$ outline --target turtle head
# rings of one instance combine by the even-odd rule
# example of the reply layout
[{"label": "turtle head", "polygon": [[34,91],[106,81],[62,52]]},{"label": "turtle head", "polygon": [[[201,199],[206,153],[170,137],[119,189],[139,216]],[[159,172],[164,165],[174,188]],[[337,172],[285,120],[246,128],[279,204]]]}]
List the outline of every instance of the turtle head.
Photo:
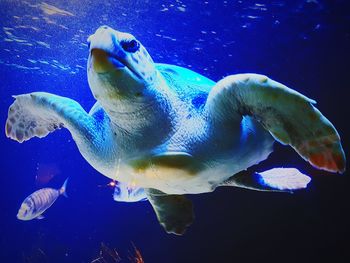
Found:
[{"label": "turtle head", "polygon": [[156,80],[157,72],[153,61],[147,51],[143,46],[133,35],[115,30],[107,26],[100,26],[95,33],[88,38],[89,45],[88,74],[88,79],[90,87],[96,99],[103,103],[103,100],[110,101],[114,99],[119,100],[123,98],[140,98],[145,93],[147,93],[147,87],[153,86]]}]

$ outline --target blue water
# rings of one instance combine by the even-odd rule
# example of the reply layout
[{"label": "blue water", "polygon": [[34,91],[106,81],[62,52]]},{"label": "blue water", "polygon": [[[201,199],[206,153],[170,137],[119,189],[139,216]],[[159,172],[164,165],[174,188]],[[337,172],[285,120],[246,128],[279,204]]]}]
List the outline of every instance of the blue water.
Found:
[{"label": "blue water", "polygon": [[[112,199],[113,189],[99,186],[110,182],[85,162],[67,130],[61,130],[41,139],[36,138],[21,144],[6,138],[4,131],[0,132],[1,169],[0,212],[0,263],[41,262],[58,262],[89,263],[99,255],[101,241],[118,251],[125,262],[133,249],[132,242],[139,248],[146,263],[221,262],[251,262],[277,260],[285,262],[316,262],[321,259],[331,262],[349,262],[349,179],[348,172],[341,176],[317,170],[302,160],[292,149],[276,144],[274,153],[256,168],[261,171],[275,166],[296,167],[314,179],[307,189],[293,194],[263,193],[234,188],[219,188],[214,193],[190,196],[194,203],[196,215],[195,222],[182,237],[166,234],[157,221],[149,202],[131,203],[117,203]],[[121,31],[130,32],[140,40],[156,62],[174,64],[192,69],[216,81],[230,74],[252,72],[265,74],[299,91],[318,102],[318,107],[338,129],[346,155],[349,148],[349,124],[348,98],[350,58],[350,11],[346,0],[244,1],[229,0],[225,1],[159,1],[155,0],[135,1],[120,0],[116,1],[20,1],[0,0],[0,126],[4,127],[8,108],[13,100],[12,95],[37,91],[46,91],[75,99],[87,110],[95,103],[87,84],[86,67],[88,53],[86,39],[101,25],[106,24]],[[34,191],[45,186],[59,188],[67,176],[71,178],[67,190],[69,198],[61,197],[45,214],[45,219],[26,222],[17,220],[16,215],[21,202]],[[39,252],[41,259],[34,259]]]}]

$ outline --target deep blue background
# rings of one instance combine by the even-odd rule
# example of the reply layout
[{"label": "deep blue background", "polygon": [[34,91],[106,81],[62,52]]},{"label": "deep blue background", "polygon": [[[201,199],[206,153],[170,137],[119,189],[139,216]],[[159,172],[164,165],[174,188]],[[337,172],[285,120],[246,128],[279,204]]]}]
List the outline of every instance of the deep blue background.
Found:
[{"label": "deep blue background", "polygon": [[[321,259],[331,262],[350,262],[349,249],[350,240],[349,219],[349,174],[335,175],[315,169],[305,162],[291,149],[276,144],[274,153],[256,168],[260,171],[276,166],[296,167],[314,178],[308,189],[294,194],[263,193],[234,188],[221,188],[210,194],[190,196],[195,206],[196,220],[183,237],[167,235],[159,225],[149,203],[124,204],[113,201],[111,189],[97,187],[109,180],[97,173],[84,161],[67,131],[62,130],[42,139],[33,139],[23,144],[6,139],[4,132],[0,133],[1,172],[0,179],[0,263],[21,263],[40,248],[46,254],[47,262],[89,262],[98,256],[100,243],[104,242],[119,251],[125,262],[132,242],[140,249],[146,263],[167,262],[250,262],[254,261],[315,262]],[[349,148],[349,122],[350,10],[345,0],[323,1],[276,1],[213,1],[76,1],[45,1],[73,14],[47,14],[41,1],[0,1],[0,126],[4,127],[8,108],[12,101],[11,95],[36,91],[46,91],[77,99],[87,111],[95,103],[87,84],[85,68],[87,53],[86,38],[101,25],[106,24],[121,31],[131,32],[143,43],[156,62],[170,63],[190,68],[214,80],[230,74],[248,72],[262,73],[289,86],[318,101],[318,107],[333,123],[340,133],[346,154]],[[68,188],[69,199],[61,198],[47,211],[45,219],[22,222],[16,219],[17,210],[25,197],[42,186],[36,182],[37,166],[57,166],[58,171],[48,186],[59,188],[66,177],[70,177]]]}]

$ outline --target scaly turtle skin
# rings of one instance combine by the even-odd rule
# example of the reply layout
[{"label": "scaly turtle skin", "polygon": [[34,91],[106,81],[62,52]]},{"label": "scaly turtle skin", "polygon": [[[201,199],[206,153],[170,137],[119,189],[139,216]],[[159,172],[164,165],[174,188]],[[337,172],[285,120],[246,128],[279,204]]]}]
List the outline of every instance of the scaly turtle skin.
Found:
[{"label": "scaly turtle skin", "polygon": [[155,64],[145,48],[134,36],[102,26],[89,39],[88,80],[92,92],[97,101],[89,113],[73,100],[48,93],[40,92],[15,96],[15,102],[10,106],[6,127],[7,136],[20,142],[26,141],[35,136],[40,138],[63,126],[69,130],[83,157],[100,173],[121,183],[144,188],[160,222],[169,233],[182,234],[193,219],[192,203],[182,195],[210,192],[220,185],[238,186],[258,190],[276,190],[289,191],[306,187],[310,179],[294,169],[281,169],[253,175],[238,173],[267,158],[272,151],[272,146],[275,140],[293,147],[300,156],[318,168],[333,172],[343,172],[345,168],[345,158],[338,133],[333,126],[313,105],[314,101],[279,83],[259,74],[243,74],[228,76],[217,83],[185,68],[163,64]]}]

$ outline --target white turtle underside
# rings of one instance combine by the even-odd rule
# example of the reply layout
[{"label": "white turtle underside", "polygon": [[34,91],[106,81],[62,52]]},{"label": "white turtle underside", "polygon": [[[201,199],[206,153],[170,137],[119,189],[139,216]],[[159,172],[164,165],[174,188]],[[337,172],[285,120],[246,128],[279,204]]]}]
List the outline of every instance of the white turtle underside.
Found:
[{"label": "white turtle underside", "polygon": [[[146,157],[138,154],[131,155],[129,151],[121,152],[120,155],[128,156],[128,158],[118,160],[118,166],[109,172],[109,176],[111,179],[123,182],[133,186],[156,189],[168,194],[196,194],[200,193],[211,192],[229,178],[241,171],[266,159],[272,151],[272,146],[274,141],[271,135],[258,123],[249,117],[245,117],[242,122],[238,127],[236,132],[249,128],[252,132],[247,132],[244,137],[232,136],[236,133],[231,130],[226,132],[231,134],[220,133],[216,136],[208,138],[206,135],[206,128],[194,120],[192,132],[196,134],[189,134],[187,129],[183,129],[183,134],[178,136],[182,138],[189,137],[205,137],[207,140],[197,142],[197,146],[194,151],[184,152],[183,142],[177,144],[171,140],[168,145],[172,152],[159,153],[165,155],[164,160],[154,162]],[[182,160],[175,161],[183,156],[189,158],[188,162],[195,163],[198,169],[191,169],[181,164]],[[147,163],[147,167],[139,168],[132,165],[132,160],[141,160],[145,158]],[[175,165],[168,165],[166,162],[167,155],[174,158]],[[219,141],[218,137],[222,137]],[[175,163],[179,163],[178,167]]]}]

